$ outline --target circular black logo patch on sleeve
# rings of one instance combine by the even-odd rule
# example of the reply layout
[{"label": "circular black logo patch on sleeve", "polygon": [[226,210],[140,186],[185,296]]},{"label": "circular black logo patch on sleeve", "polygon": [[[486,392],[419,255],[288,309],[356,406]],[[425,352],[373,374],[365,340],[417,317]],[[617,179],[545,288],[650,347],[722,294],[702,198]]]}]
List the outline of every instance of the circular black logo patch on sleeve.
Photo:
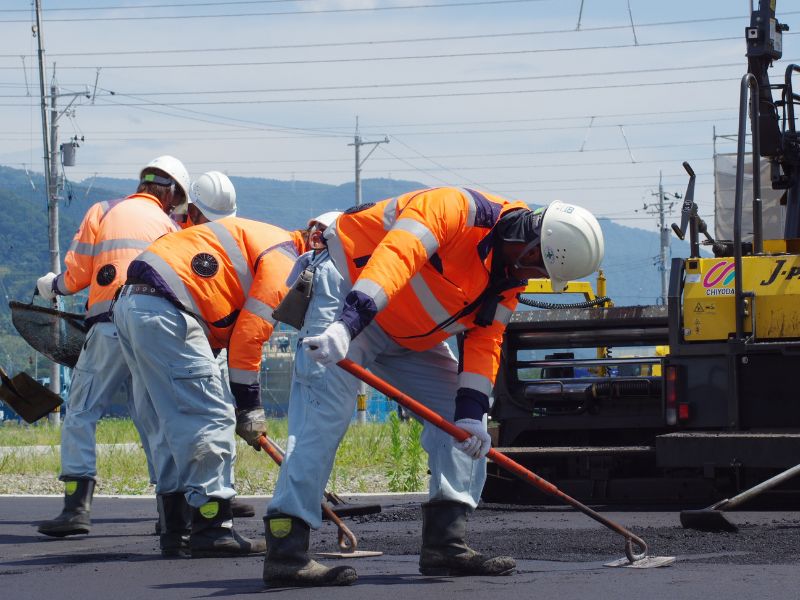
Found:
[{"label": "circular black logo patch on sleeve", "polygon": [[106,264],[99,269],[96,276],[96,282],[101,286],[106,286],[111,284],[115,280],[116,274],[116,269],[114,265],[110,264]]},{"label": "circular black logo patch on sleeve", "polygon": [[202,277],[207,278],[214,276],[218,272],[219,264],[215,257],[207,253],[199,253],[192,258],[191,262],[192,270],[198,275]]}]

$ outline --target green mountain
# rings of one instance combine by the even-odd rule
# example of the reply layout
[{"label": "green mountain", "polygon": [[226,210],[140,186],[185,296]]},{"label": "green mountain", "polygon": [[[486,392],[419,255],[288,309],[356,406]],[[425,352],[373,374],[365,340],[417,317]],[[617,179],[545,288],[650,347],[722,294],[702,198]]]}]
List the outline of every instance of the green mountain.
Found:
[{"label": "green mountain", "polygon": [[[43,175],[0,166],[0,278],[0,289],[7,300],[30,301],[37,277],[49,271],[48,222]],[[267,179],[231,177],[236,189],[240,216],[269,222],[288,229],[303,227],[309,218],[329,210],[342,210],[354,205],[354,183],[336,186],[304,181],[282,181]],[[656,266],[659,244],[658,233],[623,226],[607,220],[601,220],[607,244],[603,266],[608,282],[608,293],[617,305],[653,304],[660,295],[660,276]],[[60,203],[60,246],[63,254],[76,230],[86,209],[94,202],[126,196],[135,190],[136,179],[95,178],[78,183],[68,183]],[[0,361],[12,374],[22,369],[46,368],[46,363],[36,364],[35,353],[15,334],[6,302],[0,304]],[[362,202],[376,201],[426,186],[417,182],[387,179],[369,179],[362,182]],[[672,256],[688,256],[688,244],[673,239]],[[80,312],[85,296],[67,300],[65,309]],[[579,299],[566,297],[558,301],[573,302]]]}]

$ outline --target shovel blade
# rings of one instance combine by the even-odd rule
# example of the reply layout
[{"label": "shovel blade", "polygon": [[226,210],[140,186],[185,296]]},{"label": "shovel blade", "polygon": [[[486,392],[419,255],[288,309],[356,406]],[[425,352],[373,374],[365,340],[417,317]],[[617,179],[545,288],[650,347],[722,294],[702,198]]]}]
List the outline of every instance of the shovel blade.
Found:
[{"label": "shovel blade", "polygon": [[2,383],[0,387],[0,398],[9,406],[24,420],[28,423],[33,423],[51,412],[63,403],[62,398],[38,382],[26,373],[22,372],[9,379],[3,372]]},{"label": "shovel blade", "polygon": [[634,568],[638,569],[663,567],[671,565],[676,562],[676,557],[670,556],[666,556],[662,557],[646,557],[632,562],[626,557],[604,564],[605,567],[610,567]]},{"label": "shovel blade", "polygon": [[685,528],[708,532],[729,532],[734,533],[738,532],[738,527],[726,519],[722,511],[707,508],[696,510],[685,510],[680,512],[680,519],[681,525]]}]

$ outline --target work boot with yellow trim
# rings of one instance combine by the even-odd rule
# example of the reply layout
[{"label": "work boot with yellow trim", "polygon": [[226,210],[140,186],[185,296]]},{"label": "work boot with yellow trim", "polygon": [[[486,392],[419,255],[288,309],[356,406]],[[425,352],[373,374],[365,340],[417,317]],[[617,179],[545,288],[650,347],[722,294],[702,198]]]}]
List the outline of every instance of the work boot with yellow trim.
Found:
[{"label": "work boot with yellow trim", "polygon": [[[246,518],[255,516],[255,510],[254,506],[238,500],[238,497],[231,500],[231,511],[234,518]],[[155,521],[154,528],[154,535],[162,535],[161,521],[160,517]]]},{"label": "work boot with yellow trim", "polygon": [[90,511],[95,483],[94,478],[81,478],[63,477],[65,484],[64,507],[61,513],[54,519],[42,522],[39,526],[38,531],[43,534],[55,537],[62,537],[89,533],[91,524]]},{"label": "work boot with yellow trim", "polygon": [[452,576],[487,575],[508,575],[516,569],[516,563],[512,557],[506,556],[488,557],[470,548],[465,542],[466,528],[466,516],[470,506],[459,502],[449,501],[437,501],[423,504],[423,541],[418,570],[424,575]]},{"label": "work boot with yellow trim", "polygon": [[263,540],[252,540],[241,536],[233,528],[233,520],[230,500],[211,497],[208,502],[198,508],[192,508],[192,526],[189,541],[190,551],[192,558],[237,556],[263,554],[267,548]]},{"label": "work boot with yellow trim", "polygon": [[310,558],[308,554],[310,531],[309,525],[303,520],[283,514],[275,514],[264,517],[267,548],[263,571],[263,580],[268,587],[315,587],[352,585],[357,579],[357,572],[350,566],[326,567]]}]

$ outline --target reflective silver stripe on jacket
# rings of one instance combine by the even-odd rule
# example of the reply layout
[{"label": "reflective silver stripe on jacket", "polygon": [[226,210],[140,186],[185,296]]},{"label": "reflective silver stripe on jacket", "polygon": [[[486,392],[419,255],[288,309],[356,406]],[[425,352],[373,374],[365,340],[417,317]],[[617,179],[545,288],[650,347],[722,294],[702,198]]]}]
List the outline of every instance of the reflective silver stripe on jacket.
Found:
[{"label": "reflective silver stripe on jacket", "polygon": [[187,311],[192,313],[201,319],[201,324],[204,324],[204,318],[202,313],[188,289],[183,281],[169,264],[159,256],[149,251],[145,251],[136,259],[145,262],[154,268],[169,287],[171,291]]},{"label": "reflective silver stripe on jacket", "polygon": [[95,256],[95,245],[89,243],[73,240],[68,248],[67,252],[71,252],[77,254],[91,256]]},{"label": "reflective silver stripe on jacket", "polygon": [[472,195],[468,190],[463,188],[458,188],[462,195],[467,201],[468,215],[467,214],[466,224],[468,227],[472,227],[475,225],[475,221],[477,209],[474,199]]},{"label": "reflective silver stripe on jacket", "polygon": [[383,217],[383,222],[384,230],[387,231],[392,228],[397,218],[397,198],[395,197],[388,201],[384,208]]},{"label": "reflective silver stripe on jacket", "polygon": [[244,309],[254,314],[272,325],[276,322],[272,314],[273,310],[274,309],[264,302],[254,297],[248,297],[245,302]]},{"label": "reflective silver stripe on jacket", "polygon": [[142,250],[148,247],[153,242],[144,240],[132,239],[117,239],[113,240],[105,240],[98,244],[92,244],[73,241],[70,246],[69,251],[79,255],[90,256],[96,256],[104,252],[115,250],[133,249]]},{"label": "reflective silver stripe on jacket", "polygon": [[[429,318],[437,325],[446,321],[452,316],[441,304],[428,286],[421,274],[419,272],[410,279],[410,284],[416,296]],[[464,331],[468,327],[456,321],[441,329],[451,335]]]},{"label": "reflective silver stripe on jacket", "polygon": [[325,230],[323,236],[326,241],[328,251],[337,269],[342,276],[348,283],[350,282],[349,267],[341,242],[337,234],[336,224],[335,222]]},{"label": "reflective silver stripe on jacket", "polygon": [[55,288],[59,294],[64,295],[70,295],[74,293],[66,288],[64,272],[58,274],[55,280]]},{"label": "reflective silver stripe on jacket", "polygon": [[378,312],[384,309],[388,303],[388,298],[386,293],[382,287],[376,282],[368,278],[361,277],[355,283],[351,291],[355,291],[360,292],[372,298],[376,305]]},{"label": "reflective silver stripe on jacket", "polygon": [[507,307],[502,304],[498,303],[496,311],[494,316],[494,320],[500,323],[505,326],[507,325],[514,311]]},{"label": "reflective silver stripe on jacket", "polygon": [[267,252],[263,255],[273,252],[277,252],[284,255],[288,258],[293,262],[297,260],[298,256],[297,252],[282,244],[278,245],[279,246],[274,247]]},{"label": "reflective silver stripe on jacket", "polygon": [[235,239],[231,234],[224,226],[217,222],[213,221],[205,224],[216,236],[222,247],[231,261],[238,279],[243,295],[248,296],[252,285],[252,277],[249,265],[238,244]]},{"label": "reflective silver stripe on jacket", "polygon": [[428,259],[438,250],[439,246],[438,240],[426,225],[414,219],[408,218],[401,218],[396,223],[392,229],[405,231],[415,236],[422,244],[426,251],[426,256]]},{"label": "reflective silver stripe on jacket", "polygon": [[493,386],[491,380],[484,376],[475,373],[463,372],[458,375],[458,388],[468,388],[476,390],[488,396],[492,395]]},{"label": "reflective silver stripe on jacket", "polygon": [[229,368],[229,379],[231,383],[251,385],[259,382],[259,371],[252,371],[241,369]]}]

